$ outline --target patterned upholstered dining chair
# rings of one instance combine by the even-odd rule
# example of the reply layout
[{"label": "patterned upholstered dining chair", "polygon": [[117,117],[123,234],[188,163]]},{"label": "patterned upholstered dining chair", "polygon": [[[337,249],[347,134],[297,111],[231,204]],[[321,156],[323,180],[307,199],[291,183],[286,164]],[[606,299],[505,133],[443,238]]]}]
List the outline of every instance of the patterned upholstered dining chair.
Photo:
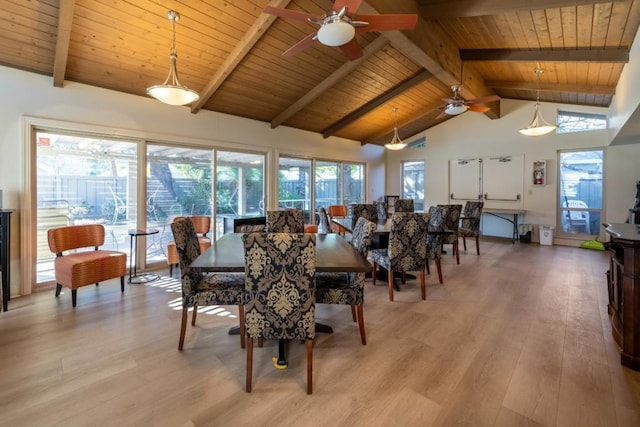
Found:
[{"label": "patterned upholstered dining chair", "polygon": [[452,255],[456,256],[456,263],[460,264],[458,241],[458,232],[461,212],[462,208],[462,204],[450,204],[446,205],[439,205],[447,208],[447,212],[444,219],[444,225],[447,230],[450,230],[454,233],[442,237],[443,244],[452,244]]},{"label": "patterned upholstered dining chair", "polygon": [[324,207],[320,207],[318,210],[320,221],[320,227],[322,232],[327,233],[333,233],[333,229],[331,227],[331,222],[328,215],[326,210]]},{"label": "patterned upholstered dining chair", "polygon": [[[434,260],[437,268],[439,283],[442,284],[443,280],[441,261],[442,248],[444,240],[444,236],[439,234],[427,233],[427,263],[426,265],[427,271],[430,275],[428,260]],[[428,227],[435,230],[443,228],[448,208],[445,206],[431,206],[429,209],[429,214]]]},{"label": "patterned upholstered dining chair", "polygon": [[239,318],[241,347],[245,348],[244,319],[244,306],[246,295],[244,284],[244,275],[240,273],[217,273],[204,275],[189,266],[200,254],[200,246],[193,222],[189,217],[172,223],[171,227],[180,264],[182,285],[182,318],[178,349],[182,351],[184,342],[189,307],[193,309],[191,325],[195,325],[198,306],[225,305],[239,305]]},{"label": "patterned upholstered dining chair", "polygon": [[399,199],[395,201],[394,210],[394,212],[414,212],[414,200],[412,199]]},{"label": "patterned upholstered dining chair", "polygon": [[[357,320],[359,327],[362,345],[366,345],[366,334],[364,322],[363,306],[364,302],[364,289],[365,273],[347,272],[342,273],[338,272],[320,272],[316,274],[316,303],[327,304],[341,304],[351,306],[352,317],[354,322]],[[360,254],[366,257],[371,245],[374,233],[376,229],[376,224],[364,218],[359,218],[353,231],[350,243]]]},{"label": "patterned upholstered dining chair", "polygon": [[354,228],[359,217],[363,217],[375,223],[378,221],[378,214],[376,206],[372,204],[352,204],[351,208],[352,228]]},{"label": "patterned upholstered dining chair", "polygon": [[[211,239],[206,235],[210,232],[211,226],[211,216],[199,216],[195,215],[190,217],[193,223],[196,233],[201,235],[198,237],[201,253],[211,246]],[[169,266],[169,275],[173,277],[173,267],[179,265],[179,259],[174,240],[167,243],[167,263]],[[176,216],[173,221],[174,222],[184,219],[186,216]]]},{"label": "patterned upholstered dining chair", "polygon": [[425,269],[427,265],[427,251],[426,240],[428,220],[428,214],[403,212],[393,213],[391,220],[391,225],[388,248],[370,250],[368,258],[373,264],[373,282],[375,286],[375,274],[378,265],[388,270],[389,296],[390,301],[394,300],[393,291],[394,287],[393,276],[394,272],[420,271],[421,291],[422,300],[426,300]]},{"label": "patterned upholstered dining chair", "polygon": [[303,211],[296,209],[288,209],[281,211],[267,211],[266,220],[266,231],[273,233],[304,233],[304,222]]},{"label": "patterned upholstered dining chair", "polygon": [[461,223],[458,230],[458,234],[463,238],[463,246],[465,251],[467,250],[466,243],[466,238],[469,237],[475,238],[477,255],[480,255],[479,245],[480,225],[480,220],[484,202],[469,201],[465,204],[462,216]]},{"label": "patterned upholstered dining chair", "polygon": [[268,233],[251,233],[243,235],[245,258],[245,285],[248,295],[246,306],[247,361],[246,370],[246,392],[252,392],[253,345],[254,339],[285,339],[306,341],[307,369],[307,394],[312,394],[313,341],[315,334],[315,282],[316,234]]}]

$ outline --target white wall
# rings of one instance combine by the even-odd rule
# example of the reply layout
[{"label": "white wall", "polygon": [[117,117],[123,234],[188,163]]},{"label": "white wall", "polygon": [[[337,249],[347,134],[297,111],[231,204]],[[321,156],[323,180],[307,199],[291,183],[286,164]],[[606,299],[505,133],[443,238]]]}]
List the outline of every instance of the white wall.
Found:
[{"label": "white wall", "polygon": [[640,143],[640,113],[638,109],[640,105],[640,86],[638,83],[638,76],[640,76],[640,41],[637,36],[633,39],[637,41],[631,47],[629,54],[629,61],[624,67],[616,88],[616,93],[612,100],[609,110],[609,140],[615,144]]},{"label": "white wall", "polygon": [[[426,147],[422,149],[407,149],[396,152],[387,152],[387,174],[386,189],[389,194],[400,193],[401,160],[425,160],[425,206],[448,202],[449,189],[448,182],[448,161],[452,159],[504,155],[525,155],[523,207],[527,211],[525,223],[556,226],[557,186],[557,151],[562,149],[605,148],[605,212],[601,222],[624,222],[635,199],[635,181],[640,180],[640,144],[608,147],[609,141],[607,130],[565,134],[559,135],[554,132],[540,137],[526,137],[517,131],[530,123],[534,113],[534,103],[530,102],[502,99],[501,104],[501,119],[490,120],[484,114],[469,112],[462,114],[424,132],[426,139]],[[607,109],[569,105],[559,105],[542,103],[541,110],[544,118],[553,123],[557,109],[569,111],[607,113]],[[533,165],[535,160],[547,160],[547,186],[534,186],[531,180]],[[505,222],[499,229],[486,230],[488,234],[510,237],[510,224]],[[407,140],[416,139],[421,134]]]},{"label": "white wall", "polygon": [[[384,151],[382,147],[369,145],[362,147],[359,142],[332,137],[324,140],[321,135],[285,127],[271,129],[269,124],[203,110],[196,114],[191,114],[189,108],[168,106],[150,98],[129,95],[81,84],[66,82],[63,88],[53,88],[52,78],[0,66],[0,185],[4,194],[3,207],[19,209],[21,202],[21,195],[23,191],[23,172],[22,145],[25,139],[21,134],[24,116],[109,128],[118,133],[142,135],[158,140],[177,141],[190,141],[209,146],[221,146],[241,149],[261,147],[270,152],[273,159],[277,154],[311,156],[331,160],[368,162],[367,186],[367,199],[373,200],[381,195],[384,184]],[[11,270],[12,278],[11,283],[12,295],[17,294],[20,287],[21,275],[19,263],[20,249],[20,211],[12,214]]]}]

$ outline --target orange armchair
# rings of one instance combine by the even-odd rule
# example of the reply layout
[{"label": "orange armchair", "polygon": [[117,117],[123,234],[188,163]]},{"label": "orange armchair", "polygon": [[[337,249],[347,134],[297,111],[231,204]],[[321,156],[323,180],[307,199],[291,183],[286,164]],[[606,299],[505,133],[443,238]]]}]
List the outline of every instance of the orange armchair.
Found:
[{"label": "orange armchair", "polygon": [[[207,216],[190,216],[197,234],[203,234],[198,237],[201,253],[203,252],[211,246],[211,239],[206,235],[209,233],[211,226],[211,217]],[[169,273],[172,277],[173,269],[173,265],[177,266],[179,263],[179,258],[176,246],[175,241],[170,241],[167,246],[167,262],[169,266]],[[174,218],[173,222],[186,218],[183,216],[179,216]]]},{"label": "orange armchair", "polygon": [[[348,214],[347,206],[343,205],[330,205],[328,208],[328,214],[330,218],[346,218]],[[341,234],[345,233],[344,229],[335,223],[331,222],[331,227],[332,231]]]},{"label": "orange armchair", "polygon": [[[121,292],[124,292],[124,277],[126,273],[126,267],[127,255],[122,252],[99,249],[105,242],[105,227],[100,224],[86,224],[57,227],[48,230],[48,244],[51,251],[56,254],[54,265],[56,285],[55,297],[59,296],[63,286],[71,289],[72,297],[72,306],[76,308],[77,294],[77,289],[81,287],[119,277],[121,284]],[[75,251],[78,249],[86,250]]]}]

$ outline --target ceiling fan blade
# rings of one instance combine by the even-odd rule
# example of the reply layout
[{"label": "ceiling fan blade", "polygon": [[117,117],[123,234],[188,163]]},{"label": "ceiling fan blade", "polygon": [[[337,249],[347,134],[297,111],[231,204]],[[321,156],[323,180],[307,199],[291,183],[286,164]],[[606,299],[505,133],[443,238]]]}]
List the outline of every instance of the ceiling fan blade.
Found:
[{"label": "ceiling fan blade", "polygon": [[357,41],[355,37],[352,40],[345,44],[338,47],[345,53],[349,60],[354,60],[359,58],[363,56],[363,51]]},{"label": "ceiling fan blade", "polygon": [[310,19],[322,19],[322,17],[315,16],[308,13],[300,12],[295,10],[275,8],[267,5],[263,11],[265,13],[285,18],[297,19],[298,20],[307,21]]},{"label": "ceiling fan blade", "polygon": [[306,37],[298,42],[283,53],[283,56],[293,56],[306,49],[314,43],[316,39],[316,33],[311,33]]},{"label": "ceiling fan blade", "polygon": [[448,116],[445,111],[442,111],[439,115],[435,117],[435,120],[439,120]]},{"label": "ceiling fan blade", "polygon": [[471,111],[483,113],[488,111],[492,109],[491,108],[484,105],[474,104],[476,105],[469,105],[467,109]]},{"label": "ceiling fan blade", "polygon": [[385,14],[381,15],[357,15],[356,17],[358,21],[368,22],[368,26],[357,27],[356,32],[375,32],[395,30],[405,30],[412,29],[417,25],[418,16],[414,14]]},{"label": "ceiling fan blade", "polygon": [[347,15],[350,16],[354,14],[362,3],[362,0],[335,0],[333,7],[333,11],[338,12],[344,7],[346,6],[347,10]]},{"label": "ceiling fan blade", "polygon": [[490,95],[492,96],[487,96],[474,99],[464,102],[469,105],[474,104],[483,104],[500,100],[500,97],[496,95]]}]

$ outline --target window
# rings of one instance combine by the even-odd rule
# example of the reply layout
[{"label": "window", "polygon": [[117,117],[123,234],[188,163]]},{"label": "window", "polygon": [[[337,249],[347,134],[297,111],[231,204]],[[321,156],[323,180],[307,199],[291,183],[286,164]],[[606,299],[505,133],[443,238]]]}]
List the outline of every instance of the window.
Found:
[{"label": "window", "polygon": [[342,202],[338,201],[338,204],[348,205],[354,203],[365,203],[366,198],[365,195],[365,181],[364,177],[365,171],[365,167],[363,164],[353,163],[343,163],[342,166],[343,172],[342,176],[343,180],[342,191],[343,195]]},{"label": "window", "polygon": [[330,205],[338,204],[341,199],[340,188],[340,178],[341,170],[339,162],[316,161],[315,170],[315,204],[316,208],[323,207],[327,208]]},{"label": "window", "polygon": [[559,169],[559,178],[558,225],[559,235],[600,235],[600,222],[603,203],[603,150],[590,150],[588,151],[560,151],[558,161]]},{"label": "window", "polygon": [[265,186],[264,173],[265,155],[261,154],[225,151],[216,151],[216,238],[228,232],[233,232],[233,218],[237,217],[258,216],[264,215],[264,204]]},{"label": "window", "polygon": [[280,157],[279,161],[278,176],[278,209],[299,209],[304,212],[304,223],[310,223],[312,188],[312,160],[307,159],[284,157]]},{"label": "window", "polygon": [[[147,163],[146,178],[147,182],[146,207],[147,227],[160,229],[160,233],[151,237],[147,237],[147,263],[154,262],[166,262],[166,248],[169,241],[173,240],[170,224],[176,216],[195,215],[211,215],[212,149],[200,149],[182,146],[158,144],[147,144]],[[138,243],[142,243],[141,238]]]},{"label": "window", "polygon": [[404,161],[402,164],[402,198],[413,199],[414,201],[414,206],[416,211],[424,211],[424,177],[425,165],[424,161]]},{"label": "window", "polygon": [[365,164],[306,159],[290,157],[280,157],[278,173],[278,209],[294,208],[303,210],[306,223],[317,223],[317,218],[311,214],[321,207],[326,207],[335,204],[365,203],[365,184],[364,180]]},{"label": "window", "polygon": [[35,136],[36,160],[36,188],[34,192],[36,211],[36,287],[53,280],[53,260],[56,255],[50,252],[47,239],[47,230],[52,227],[77,224],[103,224],[106,232],[104,249],[109,249],[129,252],[129,237],[126,230],[136,227],[136,200],[137,178],[136,174],[137,142],[114,140],[95,137],[68,135],[59,133],[37,132]]},{"label": "window", "polygon": [[561,111],[558,111],[557,120],[558,128],[556,133],[564,133],[579,132],[606,129],[607,127],[607,120],[606,115],[602,114],[585,113]]}]

